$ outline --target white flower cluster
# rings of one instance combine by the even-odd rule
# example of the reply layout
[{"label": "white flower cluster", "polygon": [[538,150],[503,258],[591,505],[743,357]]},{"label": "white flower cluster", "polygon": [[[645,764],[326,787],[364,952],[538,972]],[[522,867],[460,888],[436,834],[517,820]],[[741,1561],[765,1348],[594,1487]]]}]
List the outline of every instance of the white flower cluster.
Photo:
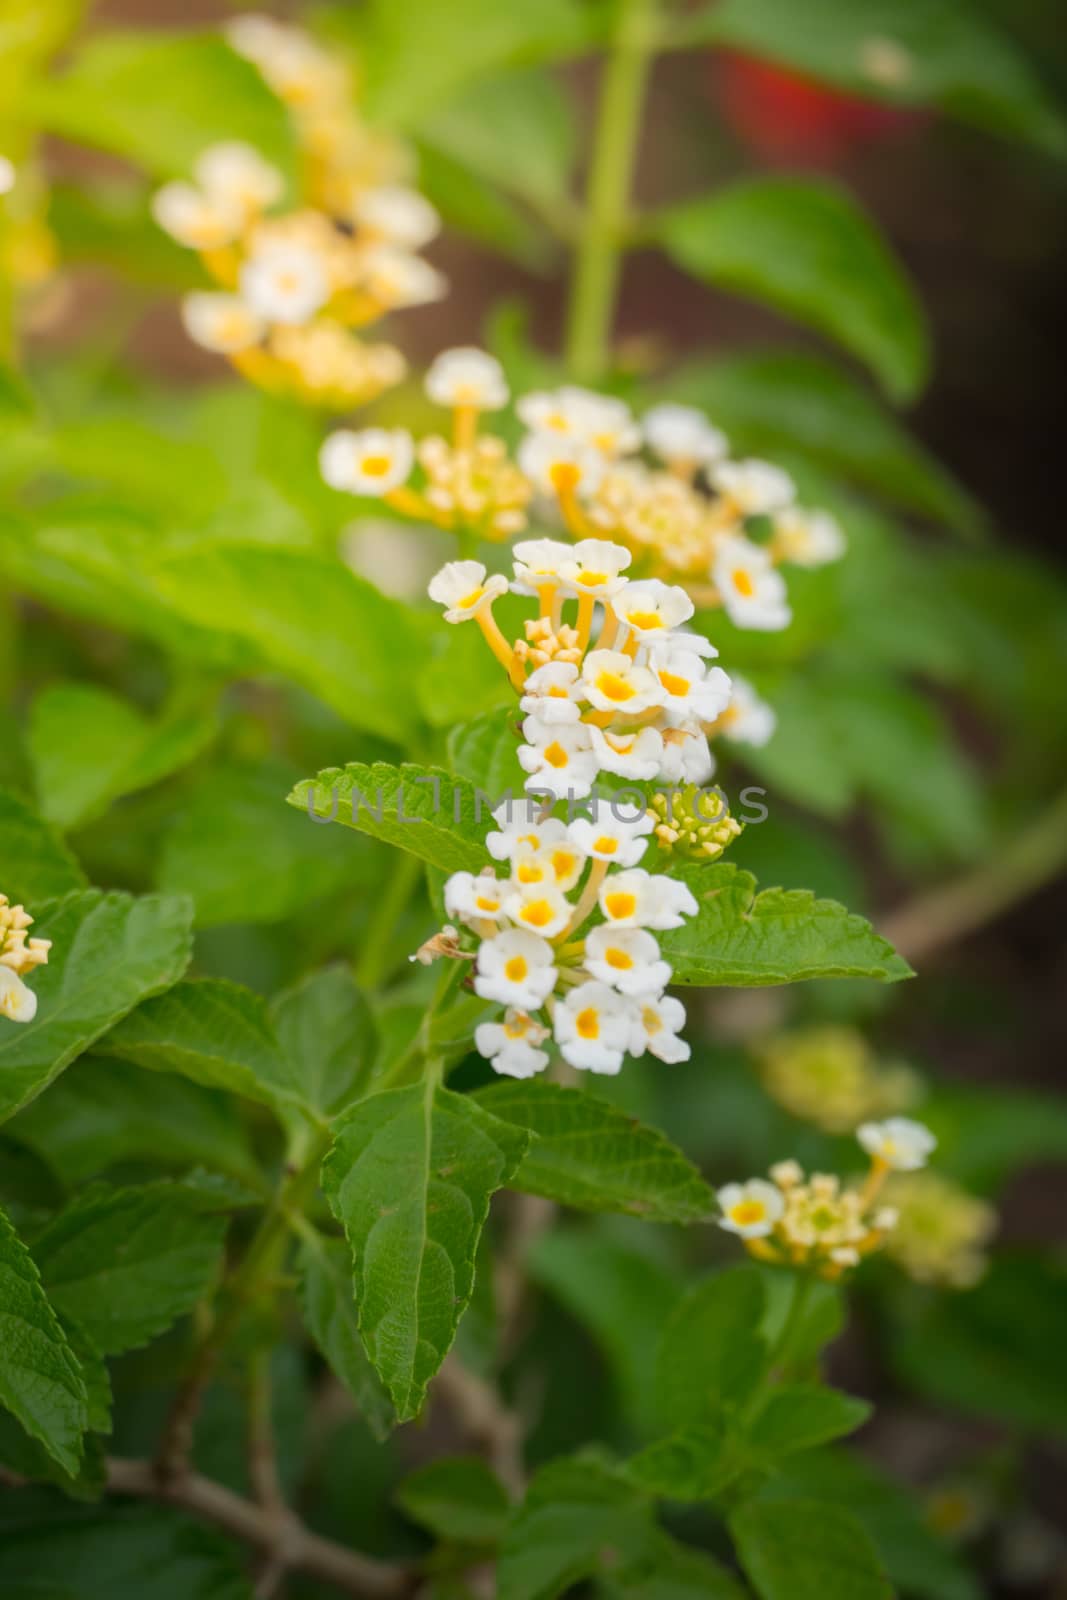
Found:
[{"label": "white flower cluster", "polygon": [[476,621],[511,675],[525,716],[519,756],[530,793],[581,799],[589,795],[599,774],[676,785],[703,784],[711,777],[714,765],[705,732],[731,704],[732,687],[724,670],[708,663],[717,653],[703,637],[683,630],[695,607],[684,589],[653,579],[629,582],[630,551],[609,541],[588,538],[573,545],[543,538],[515,544],[513,592],[539,599],[539,618],[526,624],[526,639],[508,646],[492,617],[492,602],[510,586],[502,575],[488,576],[481,562],[451,562],[430,582],[430,597],[444,605],[446,622]]},{"label": "white flower cluster", "polygon": [[34,920],[21,905],[11,905],[5,895],[0,894],[0,1015],[16,1022],[29,1023],[37,1012],[37,996],[22,979],[39,966],[47,964],[52,941],[27,936],[27,932]]},{"label": "white flower cluster", "polygon": [[763,1261],[806,1268],[831,1280],[883,1245],[899,1222],[895,1207],[874,1205],[890,1172],[915,1172],[924,1167],[937,1142],[926,1126],[907,1118],[894,1117],[880,1123],[865,1123],[857,1130],[857,1139],[871,1159],[871,1167],[861,1187],[843,1187],[835,1175],[814,1173],[807,1179],[797,1163],[788,1159],[771,1168],[769,1180],[755,1178],[723,1186],[718,1193],[720,1227],[741,1237],[749,1254]]},{"label": "white flower cluster", "polygon": [[445,911],[476,937],[474,992],[507,1008],[503,1020],[479,1024],[474,1035],[477,1049],[503,1076],[529,1077],[547,1066],[549,1038],[572,1067],[602,1074],[617,1074],[627,1052],[638,1057],[647,1051],[666,1063],[688,1059],[690,1047],[678,1036],[686,1018],[683,1005],[664,993],[673,971],[661,954],[655,933],[677,927],[698,909],[690,890],[678,880],[640,867],[654,820],[641,810],[620,820],[616,807],[593,802],[589,815],[568,822],[541,814],[532,802],[519,800],[499,806],[486,842],[491,857],[505,868],[506,877],[490,864],[479,874],[456,872],[445,885]]}]

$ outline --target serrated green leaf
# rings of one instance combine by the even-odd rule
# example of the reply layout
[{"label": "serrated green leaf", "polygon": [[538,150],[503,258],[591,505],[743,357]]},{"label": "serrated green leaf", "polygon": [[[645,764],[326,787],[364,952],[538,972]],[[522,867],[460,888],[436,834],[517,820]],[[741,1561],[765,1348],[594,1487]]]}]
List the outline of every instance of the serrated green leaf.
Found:
[{"label": "serrated green leaf", "polygon": [[509,790],[520,794],[525,776],[518,762],[517,751],[520,740],[513,719],[494,709],[468,722],[460,722],[450,730],[448,738],[448,758],[452,772],[465,779],[491,797],[506,794]]},{"label": "serrated green leaf", "polygon": [[272,547],[205,544],[186,553],[169,557],[152,574],[158,591],[181,616],[199,626],[236,635],[254,649],[265,667],[279,672],[310,690],[351,724],[399,743],[412,735],[420,721],[414,686],[415,673],[427,652],[413,613],[338,562],[311,550]]},{"label": "serrated green leaf", "polygon": [[292,158],[293,137],[283,104],[273,95],[254,66],[234,54],[219,36],[213,34],[138,32],[131,31],[90,36],[61,75],[34,84],[27,109],[48,130],[128,158],[161,176],[186,176],[201,150],[224,139],[250,142],[271,161],[288,168]]},{"label": "serrated green leaf", "polygon": [[33,1100],[64,1069],[140,1002],[165,990],[178,980],[190,957],[191,904],[184,896],[131,896],[94,890],[71,895],[43,907],[33,932],[52,941],[49,963],[33,973],[33,986],[39,1002],[36,1017],[30,1024],[15,1024],[0,1018],[0,1121]]},{"label": "serrated green leaf", "polygon": [[601,1580],[605,1593],[613,1600],[746,1600],[746,1595],[738,1580],[703,1551],[687,1547],[660,1530],[654,1530],[650,1539],[648,1553],[619,1571],[606,1571]]},{"label": "serrated green leaf", "polygon": [[214,767],[190,794],[163,841],[157,872],[158,887],[192,894],[199,928],[235,923],[279,921],[332,892],[364,884],[375,869],[365,846],[292,815],[284,803],[294,775],[291,768],[270,761],[252,765]]},{"label": "serrated green leaf", "polygon": [[768,304],[827,335],[867,364],[895,400],[912,399],[924,385],[930,359],[922,313],[907,279],[873,223],[845,192],[828,183],[790,178],[756,178],[664,211],[654,222],[656,237],[678,265],[701,279]]},{"label": "serrated green leaf", "polygon": [[505,1532],[510,1508],[505,1490],[484,1460],[469,1456],[442,1458],[429,1463],[407,1477],[397,1490],[396,1501],[410,1518],[444,1540],[495,1544]]},{"label": "serrated green leaf", "polygon": [[137,1065],[92,1055],[80,1061],[77,1072],[64,1074],[51,1088],[46,1098],[31,1103],[8,1125],[12,1136],[40,1156],[66,1185],[77,1186],[122,1162],[140,1161],[169,1166],[203,1166],[254,1186],[263,1184],[243,1125],[235,1115],[231,1101],[180,1077],[147,1076]]},{"label": "serrated green leaf", "polygon": [[108,1054],[156,1072],[177,1072],[207,1087],[225,1089],[282,1111],[311,1108],[304,1096],[299,1072],[283,1053],[271,1022],[266,1001],[250,990],[222,979],[191,979],[137,1008],[109,1034],[103,1047]]},{"label": "serrated green leaf", "polygon": [[481,797],[473,784],[434,767],[396,766],[380,762],[369,765],[354,763],[321,771],[316,778],[301,780],[288,797],[289,804],[306,812],[312,809],[319,818],[329,818],[405,850],[446,871],[465,870],[478,872],[487,861],[484,839],[491,822],[491,796]]},{"label": "serrated green leaf", "polygon": [[772,1459],[796,1451],[810,1449],[855,1431],[870,1417],[872,1408],[868,1403],[819,1384],[789,1384],[776,1387],[747,1427],[748,1442],[756,1451]]},{"label": "serrated green leaf", "polygon": [[553,1600],[584,1579],[640,1560],[648,1554],[653,1533],[648,1507],[641,1494],[627,1480],[591,1454],[556,1461],[541,1469],[530,1483],[523,1506],[514,1515],[502,1546],[498,1570],[498,1600]]},{"label": "serrated green leaf", "polygon": [[307,1329],[337,1377],[351,1393],[365,1422],[378,1439],[386,1438],[397,1422],[396,1412],[369,1359],[359,1333],[357,1308],[354,1300],[351,1255],[344,1241],[306,1236],[301,1255],[301,1275],[298,1292]]},{"label": "serrated green leaf", "polygon": [[939,463],[883,408],[870,390],[833,365],[809,354],[783,350],[760,350],[684,368],[671,381],[671,399],[685,399],[704,408],[729,435],[734,452],[773,456],[780,451],[800,451],[829,471],[904,508],[968,532],[982,525],[983,511]]},{"label": "serrated green leaf", "polygon": [[659,1411],[667,1421],[679,1426],[718,1419],[724,1411],[742,1405],[763,1374],[768,1360],[768,1347],[759,1330],[764,1310],[763,1285],[758,1271],[750,1264],[719,1271],[692,1289],[676,1307],[664,1331],[657,1363],[657,1388]]},{"label": "serrated green leaf", "polygon": [[336,1116],[355,1100],[369,1082],[377,1048],[377,1030],[367,1000],[346,968],[336,966],[312,974],[273,1000],[269,1014],[282,1052],[288,1063],[293,1082],[299,1086],[301,1097],[323,1116]]},{"label": "serrated green leaf", "polygon": [[626,1464],[627,1476],[640,1487],[661,1497],[682,1502],[712,1499],[735,1477],[745,1464],[734,1436],[720,1423],[692,1423],[649,1445]]},{"label": "serrated green leaf", "polygon": [[66,1473],[76,1475],[82,1455],[82,1438],[89,1424],[88,1393],[77,1359],[42,1286],[37,1267],[4,1212],[0,1210],[0,1403],[15,1415],[31,1438],[38,1441]]},{"label": "serrated green leaf", "polygon": [[893,981],[912,975],[907,963],[863,919],[831,900],[817,900],[809,891],[769,889],[756,893],[755,879],[729,862],[708,865],[676,864],[671,871],[694,892],[700,911],[679,929],[668,931],[661,938],[663,954],[673,967],[675,984],[760,986],[832,977],[862,977]]},{"label": "serrated green leaf", "polygon": [[527,1146],[527,1134],[490,1116],[471,1099],[427,1083],[375,1095],[359,1104],[339,1125],[333,1147],[323,1166],[322,1184],[333,1211],[343,1223],[353,1254],[360,1331],[369,1356],[391,1395],[400,1421],[418,1415],[428,1383],[447,1354],[472,1290],[475,1254],[492,1193],[510,1180]]},{"label": "serrated green leaf", "polygon": [[213,717],[199,712],[180,713],[152,722],[119,697],[94,686],[72,683],[52,686],[35,699],[30,715],[28,744],[43,816],[66,830],[81,825],[103,812],[114,799],[154,784],[192,761],[209,743],[217,728]]},{"label": "serrated green leaf", "polygon": [[98,1349],[109,1356],[143,1345],[188,1311],[205,1294],[219,1270],[227,1218],[212,1213],[204,1192],[165,1181],[137,1188],[115,1189],[99,1185],[81,1194],[49,1224],[35,1242],[34,1253],[48,1294],[58,1310],[76,1322]]},{"label": "serrated green leaf", "polygon": [[851,1514],[834,1505],[815,1501],[775,1502],[754,1501],[744,1506],[729,1519],[743,1569],[762,1600],[892,1600],[893,1590],[876,1549],[859,1522]]},{"label": "serrated green leaf", "polygon": [[74,856],[64,844],[55,829],[38,816],[28,802],[10,790],[0,788],[0,842],[3,858],[3,891],[11,903],[24,903],[32,915],[41,903],[87,887],[87,881]]},{"label": "serrated green leaf", "polygon": [[1067,130],[1061,113],[1016,44],[968,0],[866,0],[861,8],[845,0],[806,0],[803,16],[789,0],[721,0],[692,18],[692,39],[724,45],[795,68],[806,76],[872,98],[910,105],[934,104],[961,120],[1032,141],[1060,155],[1067,151]]},{"label": "serrated green leaf", "polygon": [[621,1212],[655,1221],[686,1223],[706,1220],[715,1211],[715,1196],[694,1165],[662,1134],[615,1107],[580,1090],[538,1081],[497,1083],[477,1093],[479,1103],[497,1117],[528,1130],[534,1136],[510,1187],[582,1209]]}]

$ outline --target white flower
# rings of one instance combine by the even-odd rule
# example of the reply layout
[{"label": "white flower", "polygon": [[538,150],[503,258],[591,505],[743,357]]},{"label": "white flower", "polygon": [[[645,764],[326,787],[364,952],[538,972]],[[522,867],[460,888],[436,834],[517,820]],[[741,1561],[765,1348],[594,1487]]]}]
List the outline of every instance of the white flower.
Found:
[{"label": "white flower", "polygon": [[607,807],[599,803],[595,805],[596,814],[594,818],[577,818],[569,824],[568,833],[571,840],[585,855],[625,868],[635,866],[646,852],[649,836],[655,825],[655,818],[645,811],[633,818],[620,819]]},{"label": "white flower", "polygon": [[520,883],[511,889],[506,900],[505,908],[510,919],[520,927],[528,929],[547,939],[553,938],[565,929],[571,917],[573,908],[561,890],[553,883],[538,882],[529,884]]},{"label": "white flower", "polygon": [[525,787],[532,792],[543,790],[559,798],[567,797],[584,798],[590,791],[599,770],[588,725],[581,722],[574,725],[546,724],[529,715],[522,726],[526,743],[518,748],[518,758],[523,770],[530,774]]},{"label": "white flower", "polygon": [[513,592],[526,595],[536,595],[541,587],[554,587],[559,583],[563,564],[572,559],[574,546],[552,539],[522,540],[513,546],[515,581],[512,586]]},{"label": "white flower", "polygon": [[694,466],[710,466],[722,460],[728,449],[728,441],[725,435],[711,424],[703,413],[695,408],[677,404],[662,404],[651,409],[642,419],[643,432],[648,445],[665,461]]},{"label": "white flower", "polygon": [[711,475],[714,487],[744,516],[769,515],[785,509],[795,499],[795,486],[788,474],[776,466],[757,460],[746,460],[738,462],[723,462],[716,466]]},{"label": "white flower", "polygon": [[631,1036],[630,1053],[640,1057],[646,1050],[667,1064],[688,1060],[691,1054],[690,1044],[677,1036],[686,1021],[685,1008],[681,1001],[669,995],[659,998],[645,996],[640,998]]},{"label": "white flower", "polygon": [[595,978],[630,996],[660,994],[670,981],[672,973],[670,965],[660,957],[659,946],[653,935],[642,929],[601,926],[592,930],[586,939],[583,966]]},{"label": "white flower", "polygon": [[176,181],[163,185],[152,197],[151,208],[154,219],[161,228],[183,246],[200,251],[211,251],[232,243],[238,236],[244,224],[242,210],[232,201],[206,195],[189,182]]},{"label": "white flower", "polygon": [[557,972],[553,962],[553,950],[546,940],[525,929],[516,928],[507,930],[480,944],[476,960],[477,974],[474,980],[474,991],[482,998],[527,1011],[538,1009],[555,986]]},{"label": "white flower", "polygon": [[266,330],[262,321],[239,296],[225,293],[194,292],[184,296],[181,305],[182,322],[188,335],[199,346],[219,354],[233,354],[251,347],[261,340]]},{"label": "white flower", "polygon": [[406,250],[416,251],[429,242],[440,232],[441,218],[433,206],[419,191],[400,185],[386,185],[364,191],[357,197],[353,210],[354,219],[366,230]]},{"label": "white flower", "polygon": [[324,263],[317,251],[298,245],[273,244],[253,255],[243,265],[240,275],[240,289],[249,306],[267,321],[290,325],[304,325],[330,298],[330,286]]},{"label": "white flower", "polygon": [[695,722],[682,722],[663,731],[663,750],[658,775],[663,782],[676,785],[705,784],[712,776],[715,769],[715,762],[702,726]]},{"label": "white flower", "polygon": [[521,796],[514,799],[508,798],[491,813],[499,831],[490,831],[486,838],[486,847],[495,860],[510,860],[527,851],[539,851],[563,842],[568,836],[567,826],[560,820],[551,817],[541,822],[536,819],[543,806],[527,797]]},{"label": "white flower", "polygon": [[654,579],[628,583],[622,593],[613,598],[613,609],[619,620],[627,625],[640,640],[653,641],[688,620],[694,614],[694,605],[685,590],[678,586],[671,586]]},{"label": "white flower", "polygon": [[555,1007],[554,1034],[563,1056],[574,1068],[610,1075],[618,1073],[629,1043],[633,1022],[633,1003],[605,984],[589,980],[573,988]]},{"label": "white flower", "polygon": [[662,735],[656,728],[644,727],[630,733],[598,728],[593,724],[590,728],[593,750],[600,769],[621,777],[641,781],[655,778],[659,772],[664,750]]},{"label": "white flower", "polygon": [[576,389],[564,389],[556,393],[537,391],[519,397],[516,402],[516,411],[520,420],[534,433],[578,434],[584,392]]},{"label": "white flower", "polygon": [[744,1238],[765,1237],[771,1233],[775,1224],[783,1215],[785,1202],[779,1189],[768,1181],[756,1178],[743,1184],[731,1183],[719,1189],[717,1196],[722,1213],[719,1226]]},{"label": "white flower", "polygon": [[0,196],[11,192],[15,185],[17,177],[17,171],[10,159],[0,154]]},{"label": "white flower", "polygon": [[0,1015],[14,1022],[27,1023],[32,1021],[37,1011],[37,996],[22,980],[19,976],[8,967],[0,964]]},{"label": "white flower", "polygon": [[580,703],[586,696],[576,663],[551,661],[536,670],[526,678],[520,704],[523,713],[535,715],[544,723],[575,723],[581,719]]},{"label": "white flower", "polygon": [[444,297],[448,286],[444,276],[423,259],[383,244],[367,251],[363,259],[362,287],[388,310],[431,303]]},{"label": "white flower", "polygon": [[609,541],[589,538],[578,541],[569,551],[569,558],[562,562],[560,577],[572,593],[592,595],[602,598],[611,597],[624,588],[626,581],[621,575],[631,562],[631,553],[624,547]]},{"label": "white flower", "polygon": [[469,406],[482,411],[499,410],[507,404],[509,393],[502,366],[493,356],[474,347],[462,347],[445,351],[436,357],[426,375],[425,390],[429,400],[444,407]]},{"label": "white flower", "polygon": [[771,705],[762,698],[747,680],[735,674],[732,679],[732,693],[730,703],[722,715],[716,732],[732,742],[745,743],[757,747],[765,746],[776,731],[777,717]]},{"label": "white flower", "polygon": [[788,626],[792,615],[786,599],[786,586],[781,574],[776,571],[766,550],[742,537],[731,537],[721,541],[717,547],[711,574],[730,620],[738,627],[762,631],[777,631]]},{"label": "white flower", "polygon": [[485,566],[478,561],[467,560],[447,563],[431,580],[428,589],[429,598],[446,606],[444,621],[456,623],[470,619],[507,590],[507,580],[501,573],[487,576]]},{"label": "white flower", "polygon": [[516,405],[517,415],[533,433],[566,436],[608,458],[637,449],[641,436],[629,408],[624,402],[574,386],[565,386],[556,392],[534,392],[519,398]]},{"label": "white flower", "polygon": [[707,668],[701,656],[687,649],[685,637],[679,636],[665,647],[653,648],[649,662],[650,668],[659,683],[668,713],[693,716],[702,722],[711,722],[729,706],[732,691],[731,680],[720,667]]},{"label": "white flower", "polygon": [[451,875],[444,885],[444,901],[446,913],[449,917],[458,917],[467,922],[482,920],[498,922],[505,918],[505,899],[509,886],[495,877],[489,869],[477,875],[461,871]]},{"label": "white flower", "polygon": [[595,650],[587,653],[582,666],[582,679],[587,700],[599,710],[637,714],[662,704],[664,693],[656,676],[648,667],[638,665],[624,652],[612,650]]},{"label": "white flower", "polygon": [[517,462],[520,469],[539,491],[550,495],[577,493],[587,495],[595,490],[603,472],[602,460],[595,450],[581,441],[564,434],[532,433],[523,440],[518,451]]},{"label": "white flower", "polygon": [[319,462],[323,478],[334,489],[352,494],[375,497],[384,496],[406,481],[414,464],[414,447],[411,435],[405,431],[373,428],[360,431],[340,430],[328,436],[320,449]]},{"label": "white flower", "polygon": [[502,1075],[518,1078],[528,1078],[543,1070],[549,1059],[548,1053],[538,1047],[548,1036],[548,1029],[524,1012],[510,1008],[502,1022],[488,1022],[477,1025],[474,1035],[475,1045],[481,1055],[490,1060],[495,1071]]},{"label": "white flower", "polygon": [[686,917],[695,915],[698,909],[695,898],[685,884],[663,874],[651,874],[640,867],[610,874],[602,884],[599,894],[599,904],[607,922],[616,926],[639,926],[659,930],[673,929],[682,925]]},{"label": "white flower", "polygon": [[582,875],[586,859],[585,853],[567,837],[537,849],[520,848],[515,854],[512,862],[514,882],[522,888],[541,883],[566,891],[572,887]]},{"label": "white flower", "polygon": [[224,204],[236,205],[248,216],[275,204],[284,195],[285,181],[281,172],[263,158],[253,146],[239,141],[228,141],[211,146],[200,155],[195,166],[196,178],[209,197]]},{"label": "white flower", "polygon": [[873,1158],[896,1171],[915,1171],[925,1166],[928,1157],[936,1147],[937,1140],[927,1127],[920,1123],[904,1117],[892,1117],[881,1123],[869,1122],[860,1125],[856,1136],[862,1148]]},{"label": "white flower", "polygon": [[779,560],[802,567],[813,568],[836,561],[842,557],[846,548],[845,535],[838,521],[829,513],[822,511],[806,511],[797,507],[789,507],[774,518],[774,550]]}]

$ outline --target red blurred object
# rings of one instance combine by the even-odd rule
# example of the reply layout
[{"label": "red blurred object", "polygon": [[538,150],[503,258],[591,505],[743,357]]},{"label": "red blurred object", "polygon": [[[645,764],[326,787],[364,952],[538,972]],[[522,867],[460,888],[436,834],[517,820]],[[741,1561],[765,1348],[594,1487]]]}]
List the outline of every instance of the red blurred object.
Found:
[{"label": "red blurred object", "polygon": [[722,111],[729,126],[756,153],[775,162],[827,161],[851,148],[910,129],[924,118],[924,113],[882,105],[827,87],[801,75],[745,56],[730,54],[715,61],[715,72]]}]

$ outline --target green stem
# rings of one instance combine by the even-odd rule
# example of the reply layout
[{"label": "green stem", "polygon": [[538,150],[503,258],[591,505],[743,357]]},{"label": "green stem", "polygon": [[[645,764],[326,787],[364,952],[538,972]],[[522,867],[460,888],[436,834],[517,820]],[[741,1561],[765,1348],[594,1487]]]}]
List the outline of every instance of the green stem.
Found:
[{"label": "green stem", "polygon": [[422,864],[419,858],[403,852],[364,932],[362,947],[355,965],[355,977],[360,986],[367,990],[377,989],[389,974],[392,967],[391,948],[393,934],[413,895],[420,879]]},{"label": "green stem", "polygon": [[1058,875],[1067,863],[1067,789],[1036,820],[1010,837],[991,860],[951,883],[921,895],[888,917],[880,930],[907,959],[918,960],[989,923]]},{"label": "green stem", "polygon": [[658,37],[655,0],[618,0],[614,36],[600,94],[588,187],[587,208],[580,231],[567,321],[566,357],[571,376],[588,384],[600,380],[608,364],[608,351],[619,288],[621,244],[627,221],[632,175],[649,72]]},{"label": "green stem", "polygon": [[776,1377],[788,1364],[798,1334],[801,1328],[814,1282],[811,1274],[797,1271],[793,1276],[792,1292],[784,1321],[769,1354],[764,1376],[753,1392],[744,1410],[744,1418],[749,1422],[758,1414],[773,1387]]}]

